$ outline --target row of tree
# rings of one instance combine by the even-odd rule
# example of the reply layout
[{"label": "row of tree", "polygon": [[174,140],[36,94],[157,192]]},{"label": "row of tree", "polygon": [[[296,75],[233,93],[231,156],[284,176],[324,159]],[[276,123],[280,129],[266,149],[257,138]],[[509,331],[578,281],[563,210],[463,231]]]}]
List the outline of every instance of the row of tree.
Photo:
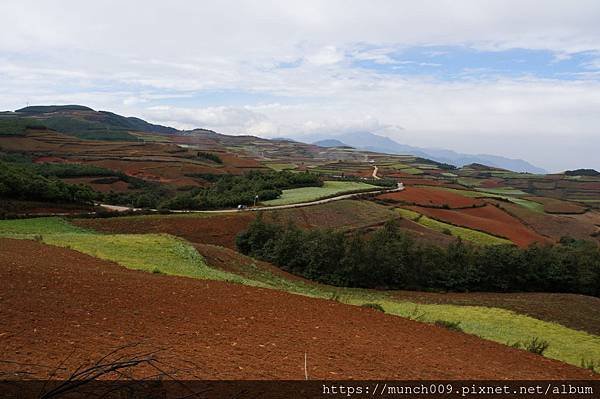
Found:
[{"label": "row of tree", "polygon": [[97,193],[88,186],[83,185],[67,184],[55,178],[43,176],[30,168],[1,161],[0,162],[0,197],[27,200],[33,200],[55,202],[82,203],[89,203],[97,197]]},{"label": "row of tree", "polygon": [[240,205],[252,205],[256,200],[263,201],[274,199],[279,197],[284,189],[314,186],[323,186],[322,182],[317,174],[307,172],[299,173],[294,173],[287,171],[278,172],[274,171],[265,172],[261,171],[251,171],[243,175],[194,175],[212,183],[209,187],[194,189],[176,196],[162,204],[167,209],[210,209],[232,207]]},{"label": "row of tree", "polygon": [[600,296],[600,250],[595,243],[564,238],[560,244],[552,246],[533,246],[523,249],[510,245],[478,247],[466,244],[459,240],[445,248],[417,243],[393,222],[389,222],[381,229],[367,236],[358,232],[350,235],[328,230],[302,230],[291,224],[285,226],[266,222],[259,216],[246,231],[237,236],[237,245],[240,252],[271,262],[294,274],[327,284],[351,287],[421,290],[513,292],[566,292]]}]

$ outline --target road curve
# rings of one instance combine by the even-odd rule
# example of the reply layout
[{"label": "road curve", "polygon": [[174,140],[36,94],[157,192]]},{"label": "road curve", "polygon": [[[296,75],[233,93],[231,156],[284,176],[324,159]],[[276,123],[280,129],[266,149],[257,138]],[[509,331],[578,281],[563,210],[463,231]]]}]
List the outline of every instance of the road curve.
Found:
[{"label": "road curve", "polygon": [[[404,187],[403,183],[398,183],[397,187],[393,189],[387,189],[370,191],[346,194],[328,198],[307,202],[298,203],[266,207],[260,207],[240,209],[205,210],[169,210],[169,212],[174,213],[231,213],[253,211],[253,212],[262,211],[267,211],[285,209],[304,207],[309,206],[323,204],[335,201],[354,198],[366,194],[380,194],[403,191]],[[131,211],[140,211],[144,210],[148,211],[158,211],[155,209],[146,209],[112,205],[104,204],[99,204],[97,205],[105,209],[118,212]]]}]

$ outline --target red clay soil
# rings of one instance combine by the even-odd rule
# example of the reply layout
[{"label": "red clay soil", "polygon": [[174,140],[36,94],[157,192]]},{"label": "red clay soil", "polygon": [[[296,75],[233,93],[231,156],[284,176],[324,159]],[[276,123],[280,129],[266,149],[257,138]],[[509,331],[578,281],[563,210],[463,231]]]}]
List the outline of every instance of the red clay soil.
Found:
[{"label": "red clay soil", "polygon": [[504,181],[501,179],[497,179],[491,178],[493,179],[488,179],[484,180],[480,183],[479,187],[484,188],[495,188],[500,187],[504,185]]},{"label": "red clay soil", "polygon": [[590,240],[597,229],[593,219],[585,218],[584,215],[555,215],[537,212],[513,203],[492,199],[486,199],[486,202],[491,203],[496,205],[508,213],[516,217],[533,230],[542,235],[549,237],[555,241],[559,241],[562,236],[569,236],[577,239]]},{"label": "red clay soil", "polygon": [[[235,250],[235,238],[237,234],[246,229],[251,221],[255,220],[256,212],[240,212],[231,214],[217,214],[209,216],[165,216],[134,218],[83,219],[72,221],[77,225],[104,232],[123,233],[167,233],[182,237],[193,243],[203,243],[224,246]],[[367,201],[343,200],[315,206],[274,211],[265,213],[265,220],[286,223],[290,221],[303,228],[342,228],[349,230],[360,228],[382,223],[397,216],[386,207]]]},{"label": "red clay soil", "polygon": [[542,236],[524,225],[516,218],[496,207],[492,205],[488,205],[480,208],[470,208],[458,210],[452,210],[418,207],[409,207],[412,209],[433,218],[458,226],[465,227],[481,231],[487,232],[491,234],[509,239],[519,246],[524,247],[528,246],[536,242],[540,243],[544,243],[548,242],[548,238]]},{"label": "red clay soil", "polygon": [[[89,364],[114,349],[129,343],[141,343],[134,349],[140,352],[155,349],[163,349],[155,355],[162,367],[178,378],[199,379],[304,379],[304,353],[308,354],[308,375],[314,379],[581,379],[599,378],[589,371],[468,335],[362,308],[275,291],[219,282],[205,281],[134,271],[66,249],[47,246],[37,242],[0,239],[0,317],[1,372],[20,378],[46,377],[63,361],[56,378],[81,365]],[[138,377],[149,376],[150,370],[142,368],[131,372]],[[15,370],[32,374],[14,374]]]},{"label": "red clay soil", "polygon": [[464,196],[452,192],[426,187],[407,187],[403,191],[379,195],[375,198],[387,201],[413,204],[421,206],[429,206],[438,207],[447,206],[450,208],[464,208],[483,205],[484,201]]},{"label": "red clay soil", "polygon": [[538,202],[544,205],[544,211],[548,213],[557,214],[581,214],[586,212],[587,208],[572,202],[560,200],[559,199],[544,197],[525,197],[528,199],[533,201]]},{"label": "red clay soil", "polygon": [[80,219],[72,222],[77,225],[103,232],[118,233],[166,233],[178,236],[194,243],[203,243],[224,246],[235,250],[235,239],[238,233],[246,229],[257,215],[253,213],[236,213],[232,214],[215,215],[207,217],[196,216],[158,217],[131,218],[127,217],[119,217],[104,219]]}]

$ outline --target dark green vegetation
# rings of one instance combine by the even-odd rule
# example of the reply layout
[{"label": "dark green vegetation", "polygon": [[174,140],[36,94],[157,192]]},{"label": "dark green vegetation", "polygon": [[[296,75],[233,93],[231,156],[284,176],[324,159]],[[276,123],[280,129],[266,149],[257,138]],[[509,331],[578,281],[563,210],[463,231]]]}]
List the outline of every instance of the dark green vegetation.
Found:
[{"label": "dark green vegetation", "polygon": [[[33,163],[29,157],[19,154],[0,154],[0,198],[6,198],[22,200],[75,203],[89,203],[93,201],[103,201],[111,204],[153,208],[158,207],[165,197],[171,195],[169,189],[159,183],[151,182],[128,176],[120,172],[96,166],[83,164],[65,164],[45,163],[39,164]],[[106,193],[101,193],[84,184],[71,184],[63,182],[59,178],[75,178],[78,177],[98,177],[97,182],[110,180],[110,182],[121,180],[129,184],[131,191],[123,193],[110,192]]]},{"label": "dark green vegetation", "polygon": [[594,243],[566,239],[553,246],[532,246],[526,249],[520,249],[511,245],[480,247],[467,245],[460,240],[445,248],[429,245],[419,245],[405,233],[399,230],[394,222],[387,222],[383,229],[377,230],[369,238],[357,233],[351,236],[338,232],[323,230],[304,231],[291,224],[284,226],[265,222],[259,216],[247,230],[239,235],[236,242],[240,252],[271,262],[292,273],[327,284],[351,287],[421,290],[515,292],[566,292],[600,296],[600,248]]},{"label": "dark green vegetation", "polygon": [[545,351],[549,348],[550,344],[548,341],[537,338],[539,337],[535,337],[530,340],[525,342],[520,341],[513,344],[511,346],[518,349],[523,349],[535,354],[539,355],[543,355]]},{"label": "dark green vegetation", "polygon": [[597,171],[593,169],[578,169],[576,170],[571,170],[564,172],[565,175],[570,176],[594,176],[592,177],[600,176],[600,172]]},{"label": "dark green vegetation", "polygon": [[45,129],[46,127],[38,121],[30,118],[16,118],[3,115],[0,115],[0,135],[6,135],[10,136],[15,135],[20,135],[24,134],[27,129]]},{"label": "dark green vegetation", "polygon": [[223,162],[221,158],[217,155],[213,153],[201,151],[197,153],[198,158],[203,158],[218,164],[223,164]]},{"label": "dark green vegetation", "polygon": [[139,141],[139,138],[129,133],[140,131],[167,134],[177,133],[176,129],[148,123],[138,118],[125,117],[106,111],[95,111],[87,107],[75,105],[65,106],[33,106],[20,109],[12,113],[5,113],[0,118],[0,133],[5,134],[23,134],[28,129],[49,129],[76,137],[88,140],[131,141]]},{"label": "dark green vegetation", "polygon": [[89,186],[68,184],[61,181],[55,178],[45,176],[39,173],[33,168],[18,164],[0,161],[0,197],[4,198],[21,199],[33,199],[51,202],[82,203],[90,203],[97,195]]},{"label": "dark green vegetation", "polygon": [[165,203],[164,207],[171,209],[210,209],[232,207],[239,205],[252,205],[256,201],[265,201],[277,198],[281,195],[283,189],[306,187],[318,187],[324,185],[317,174],[309,173],[294,173],[286,171],[279,172],[271,171],[267,172],[257,171],[252,171],[242,175],[196,175],[212,182],[211,186],[207,188],[199,188],[180,194]]}]

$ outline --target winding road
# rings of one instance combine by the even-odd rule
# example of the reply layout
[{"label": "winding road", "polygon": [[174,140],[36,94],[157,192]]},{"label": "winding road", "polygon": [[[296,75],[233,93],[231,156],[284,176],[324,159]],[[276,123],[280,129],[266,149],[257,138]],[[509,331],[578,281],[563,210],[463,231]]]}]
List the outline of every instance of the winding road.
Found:
[{"label": "winding road", "polygon": [[[231,213],[253,211],[253,212],[286,209],[303,207],[328,203],[330,202],[358,197],[367,194],[381,194],[402,191],[404,190],[404,184],[399,182],[396,188],[345,194],[313,201],[298,203],[283,205],[264,207],[258,207],[239,209],[205,210],[168,210],[172,213]],[[151,211],[158,211],[155,209],[148,209],[102,204],[98,204],[96,205],[108,210],[117,212],[150,210]],[[378,167],[373,165],[374,169],[372,175],[373,179],[382,180],[377,174],[378,172]]]},{"label": "winding road", "polygon": [[[255,212],[260,211],[267,211],[285,209],[304,207],[309,206],[323,204],[340,200],[355,198],[367,194],[380,194],[403,191],[404,187],[403,183],[398,183],[397,187],[392,189],[377,190],[346,194],[314,201],[275,206],[238,209],[206,210],[168,210],[172,213],[227,213],[246,212],[251,211]],[[148,211],[158,211],[155,209],[148,209],[102,204],[97,205],[105,209],[117,212],[134,211],[140,211],[144,210]]]}]

